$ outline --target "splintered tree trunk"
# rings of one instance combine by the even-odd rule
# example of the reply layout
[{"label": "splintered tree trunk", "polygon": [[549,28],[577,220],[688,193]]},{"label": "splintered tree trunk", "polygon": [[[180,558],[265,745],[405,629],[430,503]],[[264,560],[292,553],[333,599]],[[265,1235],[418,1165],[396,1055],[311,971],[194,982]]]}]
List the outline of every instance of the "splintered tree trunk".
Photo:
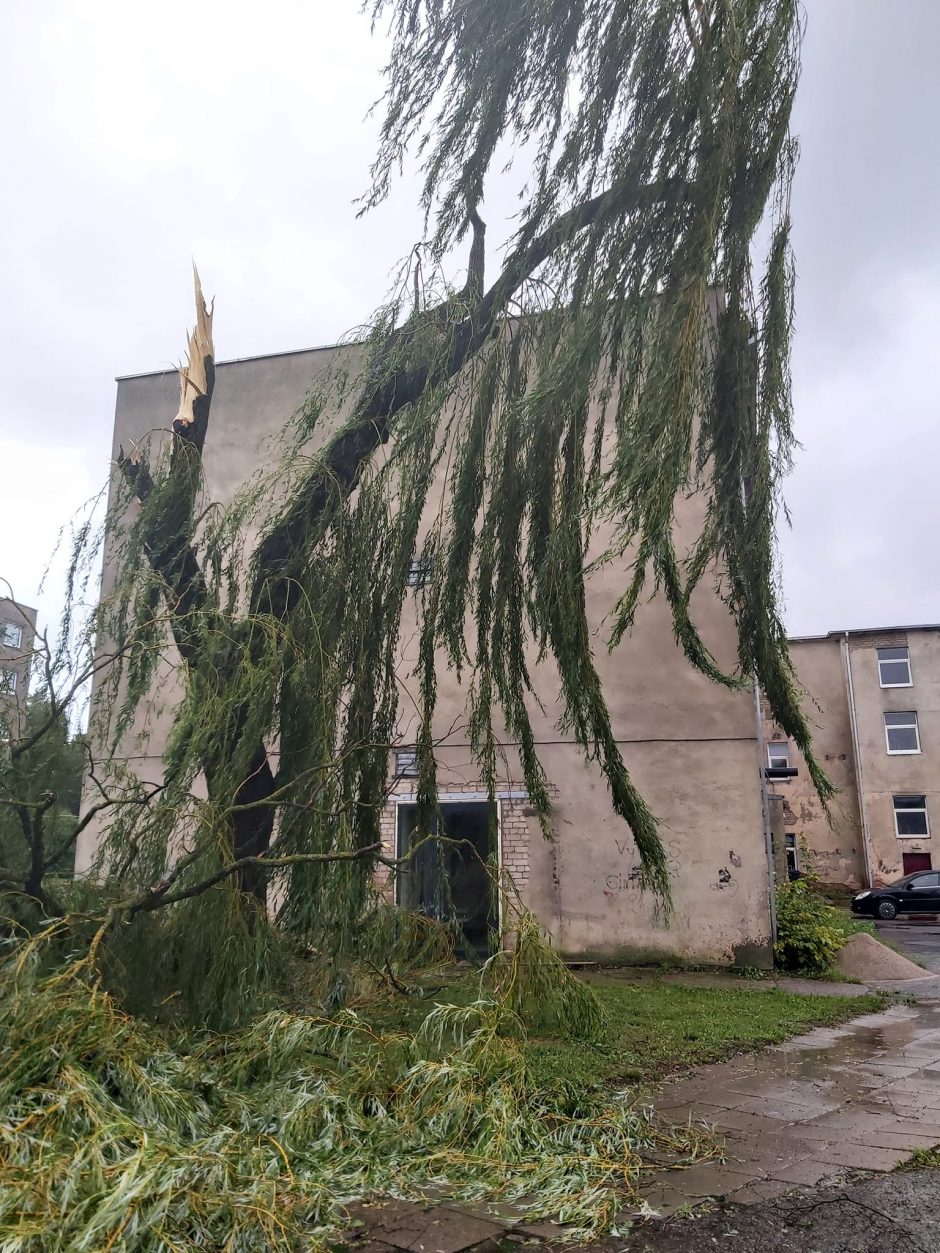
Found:
[{"label": "splintered tree trunk", "polygon": [[[172,425],[174,441],[167,481],[154,484],[147,462],[119,453],[118,464],[143,508],[152,507],[143,544],[152,568],[162,581],[173,637],[190,677],[206,662],[206,649],[223,620],[214,603],[193,545],[196,500],[201,481],[201,458],[207,431],[215,379],[212,311],[205,303],[198,275],[195,271],[196,323],[190,337],[186,364],[180,367],[180,407]],[[265,803],[276,788],[265,745],[259,741],[251,751],[249,767],[243,780],[233,785],[227,764],[238,758],[245,721],[244,710],[233,719],[234,728],[202,765],[210,797],[229,814],[232,860],[264,854],[270,846],[275,814],[272,806]],[[265,899],[265,877],[256,867],[242,869],[237,881],[245,893],[263,903]]]}]

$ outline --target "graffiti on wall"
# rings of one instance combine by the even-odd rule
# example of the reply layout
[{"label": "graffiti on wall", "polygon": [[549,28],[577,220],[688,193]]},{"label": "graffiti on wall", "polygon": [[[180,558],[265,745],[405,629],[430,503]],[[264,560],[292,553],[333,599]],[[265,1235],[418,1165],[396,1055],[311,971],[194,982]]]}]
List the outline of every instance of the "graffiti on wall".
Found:
[{"label": "graffiti on wall", "polygon": [[[624,859],[629,854],[631,859],[628,865],[605,875],[603,891],[604,895],[612,897],[620,893],[641,889],[642,879],[642,869],[640,864],[632,860],[636,850],[629,839],[615,839],[613,843],[619,858]],[[728,856],[728,864],[719,868],[716,877],[709,885],[710,890],[734,897],[740,885],[732,872],[742,867],[743,858],[732,848]],[[681,847],[679,841],[669,841],[665,847],[670,878],[674,879],[679,875]]]},{"label": "graffiti on wall", "polygon": [[727,867],[723,867],[719,869],[717,879],[709,884],[709,888],[713,891],[725,893],[732,896],[736,894],[738,887],[737,881]]},{"label": "graffiti on wall", "polygon": [[[639,862],[632,862],[623,869],[607,874],[605,878],[604,894],[610,896],[630,890],[640,890],[642,882],[642,868]],[[678,841],[670,841],[665,845],[668,871],[672,879],[678,874],[680,867],[679,857],[680,845]],[[613,842],[619,857],[623,858],[629,853],[632,857],[635,853],[633,842],[628,839],[615,839]]]}]

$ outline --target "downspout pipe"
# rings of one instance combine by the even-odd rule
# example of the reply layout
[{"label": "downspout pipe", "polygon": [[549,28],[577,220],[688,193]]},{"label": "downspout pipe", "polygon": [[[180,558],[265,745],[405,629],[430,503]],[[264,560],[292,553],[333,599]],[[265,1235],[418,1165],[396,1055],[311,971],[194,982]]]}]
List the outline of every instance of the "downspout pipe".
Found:
[{"label": "downspout pipe", "polygon": [[862,760],[859,741],[857,717],[848,631],[845,631],[840,643],[849,710],[854,770],[861,827],[866,885],[870,888],[874,887],[869,826],[865,801]]},{"label": "downspout pipe", "polygon": [[759,684],[755,680],[754,687],[756,734],[758,756],[758,770],[760,782],[764,830],[769,908],[771,925],[771,942],[772,946],[777,942],[776,891],[776,870],[773,851],[769,794],[764,767],[766,759],[766,749],[763,732],[763,723],[761,711],[761,696]]}]

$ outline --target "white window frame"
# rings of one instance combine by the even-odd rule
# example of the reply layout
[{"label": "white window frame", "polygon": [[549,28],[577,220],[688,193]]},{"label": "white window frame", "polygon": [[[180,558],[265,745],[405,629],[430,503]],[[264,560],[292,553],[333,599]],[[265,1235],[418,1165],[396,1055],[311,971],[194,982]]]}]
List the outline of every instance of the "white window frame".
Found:
[{"label": "white window frame", "polygon": [[16,670],[4,668],[0,668],[0,693],[11,694],[15,694],[17,690],[18,674]]},{"label": "white window frame", "polygon": [[[767,746],[768,767],[772,768],[790,768],[790,764],[789,741],[770,741]],[[780,759],[781,755],[784,759],[782,767],[773,759],[776,757]]]},{"label": "white window frame", "polygon": [[906,806],[900,811],[906,813],[923,813],[924,819],[925,833],[914,834],[900,833],[898,826],[898,808],[896,804],[897,800],[909,794],[898,794],[892,796],[892,809],[894,816],[895,834],[898,839],[922,840],[930,838],[930,831],[929,818],[926,795],[923,796],[923,806]]},{"label": "white window frame", "polygon": [[[2,624],[2,635],[0,635],[0,643],[3,647],[17,649],[22,647],[23,629],[15,623],[4,621]],[[14,633],[14,638],[7,638],[9,633]]]},{"label": "white window frame", "polygon": [[[505,791],[496,793],[496,850],[497,864],[501,872],[503,865],[503,799],[528,799],[528,792]],[[395,815],[395,858],[401,859],[403,809],[415,806],[415,798],[411,796],[399,796],[391,798],[396,804]],[[440,793],[437,798],[439,805],[448,804],[457,806],[489,802],[490,794],[486,792],[473,793]],[[498,891],[494,893],[496,909],[496,932],[501,946],[504,930],[503,893]],[[401,906],[401,877],[395,874],[394,899],[396,906]]]},{"label": "white window frame", "polygon": [[[884,711],[884,725],[886,750],[889,755],[915,755],[922,753],[919,731],[919,721],[916,711]],[[908,730],[913,727],[917,744],[916,748],[897,749],[891,747],[889,730]],[[899,724],[889,727],[887,719],[889,715],[900,715],[905,713],[913,720],[909,723]]]},{"label": "white window frame", "polygon": [[796,833],[790,832],[785,833],[785,859],[789,870],[799,873],[799,851],[796,838]]},{"label": "white window frame", "polygon": [[[909,646],[893,645],[875,649],[879,676],[879,683],[881,688],[905,688],[913,686],[913,682]],[[907,681],[899,683],[888,683],[884,681],[881,667],[883,663],[880,653],[887,650],[895,651],[903,650],[907,655],[905,659],[897,658],[885,658],[883,664],[900,664],[901,660],[906,660],[908,675]]]}]

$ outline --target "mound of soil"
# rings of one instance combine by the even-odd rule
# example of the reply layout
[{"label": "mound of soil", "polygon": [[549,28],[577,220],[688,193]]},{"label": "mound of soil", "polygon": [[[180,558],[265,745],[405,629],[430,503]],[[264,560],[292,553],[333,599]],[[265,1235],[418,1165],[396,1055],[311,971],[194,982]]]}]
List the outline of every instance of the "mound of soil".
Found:
[{"label": "mound of soil", "polygon": [[889,948],[870,935],[861,933],[851,937],[836,958],[836,966],[845,975],[864,983],[883,981],[911,981],[930,977],[929,973],[906,957]]}]

